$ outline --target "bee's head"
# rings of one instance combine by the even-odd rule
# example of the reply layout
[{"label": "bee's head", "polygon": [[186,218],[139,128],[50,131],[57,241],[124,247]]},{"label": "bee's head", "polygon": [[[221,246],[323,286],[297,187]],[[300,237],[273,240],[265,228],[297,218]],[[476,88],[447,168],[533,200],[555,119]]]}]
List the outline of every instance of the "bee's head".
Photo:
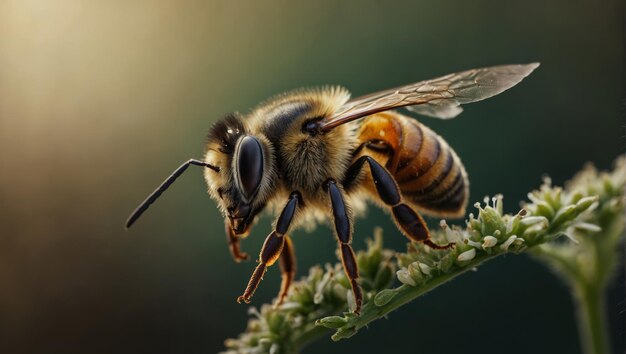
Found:
[{"label": "bee's head", "polygon": [[273,157],[271,143],[261,134],[256,134],[250,131],[240,116],[236,114],[230,114],[213,126],[209,132],[205,161],[209,161],[221,168],[221,174],[205,173],[210,196],[216,200],[223,214],[236,234],[245,234],[255,217],[263,208],[273,184]]}]

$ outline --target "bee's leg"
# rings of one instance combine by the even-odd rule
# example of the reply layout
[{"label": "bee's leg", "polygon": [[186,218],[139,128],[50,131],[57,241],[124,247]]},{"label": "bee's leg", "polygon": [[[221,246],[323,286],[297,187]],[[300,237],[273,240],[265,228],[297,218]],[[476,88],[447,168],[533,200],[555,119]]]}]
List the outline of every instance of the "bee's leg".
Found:
[{"label": "bee's leg", "polygon": [[284,245],[280,257],[280,261],[279,265],[281,270],[281,286],[277,301],[275,306],[278,306],[282,304],[288,292],[290,286],[295,276],[296,271],[295,258],[295,254],[291,239],[288,235],[284,235]]},{"label": "bee's leg", "polygon": [[376,160],[369,156],[360,156],[348,170],[344,183],[344,189],[349,190],[359,182],[358,177],[365,163],[369,163],[371,175],[374,181],[378,195],[385,204],[391,207],[394,218],[398,227],[403,234],[411,240],[421,242],[435,249],[446,249],[454,246],[454,242],[446,245],[438,245],[431,241],[428,228],[422,217],[408,205],[403,203],[400,190],[395,180],[385,167],[379,164]]},{"label": "bee's leg", "polygon": [[227,237],[228,245],[233,258],[235,262],[239,262],[244,261],[249,259],[248,254],[244,252],[241,252],[240,247],[240,238],[244,237],[246,236],[239,236],[234,233],[228,222],[225,222],[225,229]]},{"label": "bee's leg", "polygon": [[351,219],[341,191],[337,185],[335,180],[329,178],[325,185],[330,197],[335,232],[339,242],[342,262],[346,275],[350,281],[356,304],[355,314],[359,314],[361,308],[363,295],[357,281],[359,276],[358,271],[358,267],[354,253],[350,244],[352,239],[352,234]]},{"label": "bee's leg", "polygon": [[286,205],[282,211],[278,219],[274,230],[269,234],[264,243],[260,252],[258,264],[253,273],[245,290],[243,295],[237,298],[238,303],[244,302],[249,303],[262,278],[268,267],[272,265],[280,256],[285,244],[286,234],[297,209],[298,205],[301,201],[301,195],[297,192],[292,192]]}]

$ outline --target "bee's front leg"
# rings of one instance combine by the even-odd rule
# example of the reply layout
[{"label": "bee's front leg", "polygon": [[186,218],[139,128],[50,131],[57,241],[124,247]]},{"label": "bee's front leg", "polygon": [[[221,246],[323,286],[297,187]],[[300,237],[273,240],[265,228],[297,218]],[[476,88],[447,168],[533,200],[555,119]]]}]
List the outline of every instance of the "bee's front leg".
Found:
[{"label": "bee's front leg", "polygon": [[[248,303],[253,295],[268,267],[272,265],[280,256],[286,243],[289,243],[288,247],[290,247],[290,242],[285,240],[289,237],[286,235],[297,210],[298,205],[302,203],[300,192],[292,192],[288,201],[281,213],[276,223],[275,229],[267,237],[262,247],[259,257],[259,263],[255,269],[243,294],[236,299],[239,303],[243,302]],[[284,297],[281,290],[279,297]],[[291,271],[291,268],[287,267],[287,271]]]},{"label": "bee's front leg", "polygon": [[231,254],[233,258],[237,263],[248,260],[249,257],[247,253],[240,251],[240,239],[246,237],[249,231],[248,229],[244,235],[236,235],[232,229],[232,228],[227,220],[225,222],[225,229],[227,237],[228,244]]},{"label": "bee's front leg", "polygon": [[346,275],[350,281],[356,304],[355,313],[359,315],[363,298],[361,289],[357,283],[359,275],[358,268],[354,252],[350,244],[352,239],[351,215],[343,197],[342,192],[334,179],[329,179],[325,185],[330,197],[331,205],[336,236],[338,238],[342,262]]}]

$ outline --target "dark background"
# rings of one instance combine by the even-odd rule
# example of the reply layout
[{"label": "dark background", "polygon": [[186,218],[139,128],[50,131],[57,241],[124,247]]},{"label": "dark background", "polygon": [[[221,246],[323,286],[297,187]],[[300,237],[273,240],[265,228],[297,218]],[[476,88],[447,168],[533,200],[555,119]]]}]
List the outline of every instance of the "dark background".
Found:
[{"label": "dark background", "polygon": [[[236,304],[254,264],[233,264],[227,249],[220,214],[208,196],[200,171],[192,168],[128,233],[121,227],[129,212],[180,163],[191,157],[201,157],[206,130],[223,114],[237,110],[244,112],[266,97],[295,87],[342,84],[358,95],[470,68],[499,64],[541,62],[540,68],[516,88],[487,101],[467,106],[463,115],[452,121],[420,119],[447,139],[463,159],[471,180],[471,201],[480,201],[485,194],[504,193],[506,211],[515,212],[528,191],[540,184],[542,174],[549,174],[556,184],[561,184],[589,160],[605,170],[623,150],[624,6],[620,1],[426,1],[404,2],[360,1],[261,2],[195,1],[0,1],[0,351],[4,353],[210,353],[223,350],[223,340],[241,333],[247,322],[246,306]],[[542,265],[524,255],[500,258],[438,289],[339,344],[324,339],[307,348],[306,353],[418,352],[423,353],[575,353],[580,352],[571,298],[565,285]],[[300,230],[294,234],[300,275],[312,264],[335,261],[335,241],[328,227],[320,226],[312,235]],[[367,218],[357,221],[354,246],[359,250],[376,225],[385,228],[387,247],[403,251],[405,243],[385,213],[371,207]],[[616,353],[624,352],[624,284],[622,275],[613,284],[608,311],[612,320],[611,335]],[[255,297],[255,304],[269,301],[278,290],[279,270],[271,269]],[[269,229],[270,219],[265,217],[242,247],[255,255]]]}]

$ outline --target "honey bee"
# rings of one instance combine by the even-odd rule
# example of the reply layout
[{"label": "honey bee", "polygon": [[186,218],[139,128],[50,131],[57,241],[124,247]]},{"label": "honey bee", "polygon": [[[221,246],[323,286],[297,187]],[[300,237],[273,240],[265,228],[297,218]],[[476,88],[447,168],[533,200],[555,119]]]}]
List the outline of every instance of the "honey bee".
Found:
[{"label": "honey bee", "polygon": [[360,313],[363,295],[357,281],[358,275],[357,263],[351,245],[354,215],[364,211],[364,201],[369,200],[390,211],[399,231],[412,241],[421,242],[434,249],[452,248],[452,243],[438,245],[431,240],[428,228],[420,213],[440,217],[463,217],[468,199],[468,178],[461,160],[443,138],[416,120],[392,110],[403,107],[418,114],[441,119],[453,118],[462,111],[461,104],[476,102],[496,95],[514,86],[539,66],[538,62],[524,65],[505,65],[470,70],[382,91],[350,100],[350,93],[342,87],[303,89],[281,94],[262,103],[246,115],[231,113],[213,125],[209,132],[203,160],[191,159],[180,166],[131,214],[126,224],[127,229],[190,165],[203,166],[209,194],[216,201],[224,217],[228,244],[234,260],[238,262],[249,258],[240,249],[240,240],[247,237],[254,222],[262,211],[268,210],[276,215],[273,230],[267,237],[261,249],[257,265],[244,292],[236,301],[249,303],[268,267],[280,259],[282,282],[277,304],[282,303],[295,274],[294,248],[289,234],[300,226],[320,222],[330,222],[337,240],[343,266],[355,299],[354,313]]}]

